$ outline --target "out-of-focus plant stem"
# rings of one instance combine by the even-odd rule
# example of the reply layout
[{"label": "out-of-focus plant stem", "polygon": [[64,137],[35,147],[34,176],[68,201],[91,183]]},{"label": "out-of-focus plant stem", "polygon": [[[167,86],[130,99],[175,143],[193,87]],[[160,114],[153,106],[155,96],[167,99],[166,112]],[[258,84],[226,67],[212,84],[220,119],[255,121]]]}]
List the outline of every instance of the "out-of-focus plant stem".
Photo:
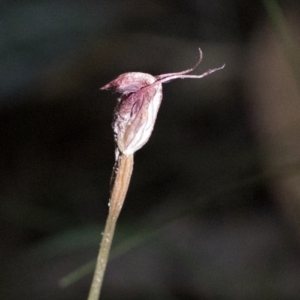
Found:
[{"label": "out-of-focus plant stem", "polygon": [[[300,75],[299,69],[300,63],[299,48],[297,45],[293,36],[293,33],[282,10],[280,6],[276,0],[262,0],[265,7],[269,17],[272,25],[276,32],[280,40],[284,50],[285,54],[296,79],[298,79],[299,83]],[[298,82],[298,89],[300,92],[300,85]]]}]

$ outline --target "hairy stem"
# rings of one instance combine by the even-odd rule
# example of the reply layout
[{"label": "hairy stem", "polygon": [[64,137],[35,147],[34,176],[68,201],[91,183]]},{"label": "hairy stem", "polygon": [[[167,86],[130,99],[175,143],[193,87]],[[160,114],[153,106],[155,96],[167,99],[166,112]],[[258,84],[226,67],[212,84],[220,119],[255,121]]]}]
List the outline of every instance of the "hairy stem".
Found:
[{"label": "hairy stem", "polygon": [[89,293],[88,300],[98,300],[99,298],[104,276],[105,271],[108,260],[110,250],[116,225],[117,220],[123,205],[127,192],[130,181],[133,168],[133,155],[126,156],[120,153],[116,170],[116,175],[111,192],[111,196],[109,208],[109,212],[106,223],[102,238],[94,275]]}]

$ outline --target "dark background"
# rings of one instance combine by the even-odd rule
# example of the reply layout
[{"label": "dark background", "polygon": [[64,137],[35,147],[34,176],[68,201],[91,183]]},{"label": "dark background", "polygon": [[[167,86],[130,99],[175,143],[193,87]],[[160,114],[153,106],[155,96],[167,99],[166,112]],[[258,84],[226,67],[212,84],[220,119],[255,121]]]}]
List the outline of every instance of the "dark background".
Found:
[{"label": "dark background", "polygon": [[[1,232],[0,255],[0,298],[9,300],[86,299],[91,281],[93,266],[86,265],[96,257],[107,212],[110,176],[114,161],[114,145],[111,120],[118,95],[98,89],[125,71],[140,71],[155,75],[184,70],[194,65],[198,58],[198,46],[203,50],[204,58],[195,75],[226,63],[226,68],[200,80],[178,80],[164,85],[164,97],[153,135],[145,147],[136,153],[134,171],[128,195],[118,223],[111,261],[108,267],[101,299],[165,299],[169,300],[192,299],[300,299],[300,247],[299,240],[300,196],[297,166],[299,160],[299,89],[293,94],[294,81],[299,83],[299,51],[294,51],[300,34],[299,1],[248,1],[234,0],[218,1],[142,0],[65,1],[12,1],[2,4],[0,12],[1,31],[0,112],[0,218]],[[67,285],[62,279],[73,271],[80,278]],[[291,64],[284,64],[286,53]],[[276,52],[281,46],[288,51]],[[285,169],[287,163],[293,171]],[[291,118],[294,125],[289,127]]]}]

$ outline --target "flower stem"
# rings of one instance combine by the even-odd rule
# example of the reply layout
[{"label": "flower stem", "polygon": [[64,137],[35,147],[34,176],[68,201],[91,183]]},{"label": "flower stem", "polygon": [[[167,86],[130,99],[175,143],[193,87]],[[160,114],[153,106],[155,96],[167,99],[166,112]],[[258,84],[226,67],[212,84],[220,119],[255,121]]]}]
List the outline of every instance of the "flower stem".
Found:
[{"label": "flower stem", "polygon": [[120,154],[118,159],[115,178],[111,192],[111,197],[109,207],[109,212],[106,223],[102,238],[94,275],[89,293],[88,300],[98,300],[100,295],[102,284],[112,242],[117,220],[123,205],[127,192],[130,181],[133,168],[133,155],[127,155]]}]

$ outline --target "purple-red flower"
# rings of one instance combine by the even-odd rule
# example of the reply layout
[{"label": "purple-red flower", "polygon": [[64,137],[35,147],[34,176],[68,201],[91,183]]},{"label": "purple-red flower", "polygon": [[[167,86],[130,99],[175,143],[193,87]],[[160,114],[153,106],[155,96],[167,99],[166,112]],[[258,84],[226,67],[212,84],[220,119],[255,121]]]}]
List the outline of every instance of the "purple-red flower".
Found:
[{"label": "purple-red flower", "polygon": [[200,63],[202,59],[202,52],[199,47],[200,56],[198,61],[194,67],[181,72],[164,74],[155,76],[146,73],[134,72],[124,73],[112,81],[101,88],[102,90],[111,89],[122,94],[114,113],[113,129],[118,149],[123,155],[131,155],[142,147],[149,139],[153,130],[157,115],[162,99],[162,83],[168,82],[175,79],[194,78],[202,78],[218,70],[223,69],[225,65],[219,68],[212,69],[200,75],[185,75],[195,69]]}]

